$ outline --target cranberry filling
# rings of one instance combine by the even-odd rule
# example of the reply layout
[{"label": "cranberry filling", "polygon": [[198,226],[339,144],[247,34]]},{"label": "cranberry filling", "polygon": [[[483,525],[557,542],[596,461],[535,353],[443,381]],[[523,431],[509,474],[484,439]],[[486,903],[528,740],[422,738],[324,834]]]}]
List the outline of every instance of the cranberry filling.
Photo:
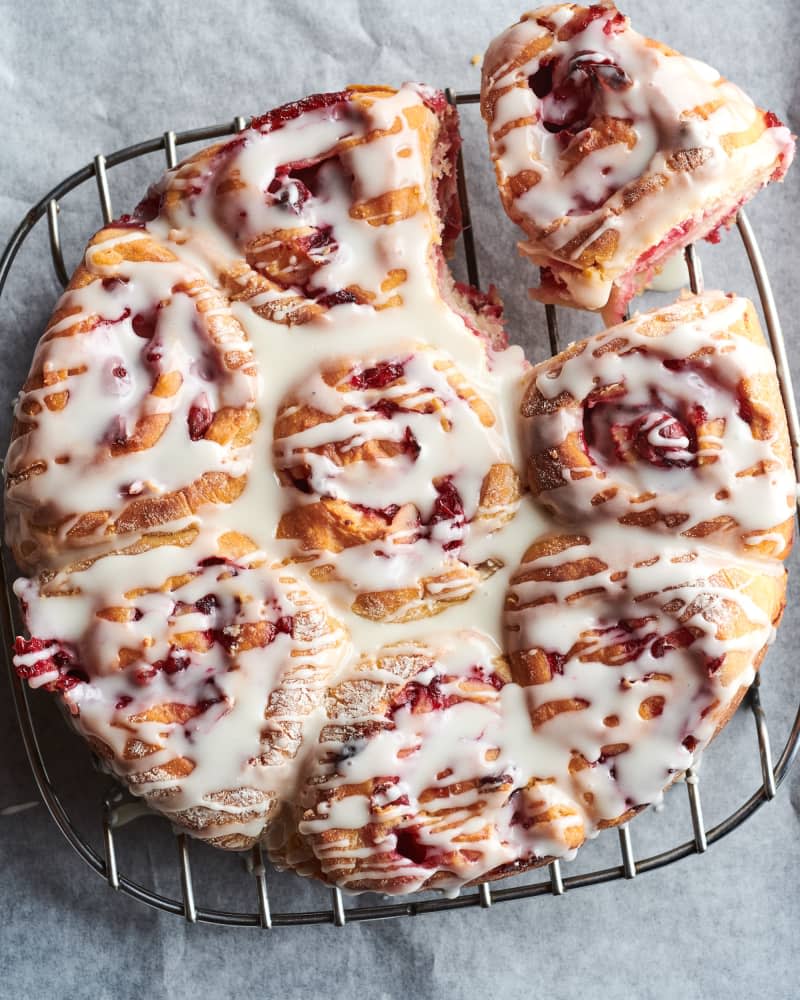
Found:
[{"label": "cranberry filling", "polygon": [[418,865],[426,865],[429,849],[419,838],[419,827],[410,827],[395,831],[396,841],[395,853]]},{"label": "cranberry filling", "polygon": [[620,393],[606,399],[587,400],[583,417],[583,436],[587,453],[599,456],[601,465],[644,463],[659,468],[688,468],[697,465],[697,428],[709,418],[703,406],[691,405],[681,418],[665,409],[654,393],[651,410],[617,403]]},{"label": "cranberry filling", "polygon": [[154,336],[160,307],[158,306],[144,313],[138,313],[132,317],[132,327],[135,334],[140,337],[147,340],[151,340]]},{"label": "cranberry filling", "polygon": [[396,712],[403,708],[407,707],[412,714],[422,714],[445,709],[458,702],[459,698],[453,695],[445,696],[441,689],[442,678],[436,675],[426,686],[414,680],[406,684],[392,699],[386,714],[388,718],[393,718]]},{"label": "cranberry filling", "polygon": [[277,109],[273,110],[253,119],[250,124],[250,128],[266,133],[278,130],[291,121],[306,113],[325,108],[333,108],[337,105],[346,103],[350,96],[348,91],[316,94],[299,101],[289,103]]},{"label": "cranberry filling", "polygon": [[202,394],[191,406],[187,418],[187,422],[189,431],[189,435],[192,441],[197,441],[203,438],[213,422],[213,415],[208,404],[208,399]]},{"label": "cranberry filling", "polygon": [[460,547],[463,540],[461,534],[466,523],[465,514],[462,500],[458,491],[454,485],[451,477],[447,477],[435,486],[437,494],[432,513],[427,523],[429,529],[434,528],[437,524],[453,521],[453,529],[459,531],[459,536],[443,543],[442,547],[444,551],[452,551]]},{"label": "cranberry filling", "polygon": [[690,433],[675,417],[666,412],[656,412],[642,415],[626,430],[639,457],[655,466],[663,468],[670,467],[684,468],[695,464],[696,458],[688,449],[691,444]]},{"label": "cranberry filling", "polygon": [[350,505],[355,509],[365,514],[379,517],[388,524],[392,522],[400,509],[399,505],[395,504],[391,504],[384,508],[376,508],[354,503]]},{"label": "cranberry filling", "polygon": [[152,186],[147,192],[145,196],[139,203],[134,210],[134,218],[129,224],[136,224],[143,227],[144,223],[154,220],[159,214],[162,206],[162,193]]},{"label": "cranberry filling", "polygon": [[351,376],[349,383],[352,387],[359,390],[370,389],[382,389],[398,381],[403,377],[405,362],[380,362],[376,365]]},{"label": "cranberry filling", "polygon": [[191,664],[189,656],[184,653],[178,652],[174,650],[170,650],[168,656],[164,659],[156,661],[152,665],[153,671],[162,671],[169,675],[173,675],[187,669]]},{"label": "cranberry filling", "polygon": [[271,202],[286,208],[300,216],[307,201],[318,195],[318,176],[322,162],[299,161],[279,166],[276,170],[274,178],[267,187],[267,193],[272,196]]},{"label": "cranberry filling", "polygon": [[[55,671],[59,674],[58,678],[46,684],[48,690],[64,693],[79,684],[89,681],[88,675],[77,665],[74,653],[60,645],[52,653],[29,664],[15,664],[15,671],[21,680],[29,680]],[[16,656],[24,656],[42,651],[55,644],[55,640],[45,640],[34,637],[27,640],[22,637],[17,637],[14,646]]]},{"label": "cranberry filling", "polygon": [[538,70],[529,77],[529,85],[535,94],[542,102],[542,122],[545,129],[552,133],[568,133],[570,137],[585,129],[595,117],[604,90],[618,91],[630,88],[633,82],[625,71],[609,57],[595,51],[580,50],[567,62],[559,56],[542,62]]},{"label": "cranberry filling", "polygon": [[346,289],[341,289],[337,291],[320,296],[316,300],[317,304],[325,308],[331,308],[337,305],[348,304],[360,304],[357,296],[352,292]]},{"label": "cranberry filling", "polygon": [[637,660],[648,648],[655,637],[657,633],[651,632],[639,637],[634,634],[641,623],[633,623],[626,621],[620,621],[617,625],[596,629],[594,633],[604,636],[613,648],[613,657],[610,649],[603,654],[603,661],[609,665],[614,666],[626,664]]},{"label": "cranberry filling", "polygon": [[215,611],[219,606],[219,602],[217,598],[214,594],[209,593],[195,602],[194,606],[197,611],[208,616]]},{"label": "cranberry filling", "polygon": [[652,650],[653,657],[658,658],[662,658],[670,652],[674,650],[687,648],[694,642],[696,637],[693,631],[688,628],[679,628],[671,633],[658,639],[653,643]]}]

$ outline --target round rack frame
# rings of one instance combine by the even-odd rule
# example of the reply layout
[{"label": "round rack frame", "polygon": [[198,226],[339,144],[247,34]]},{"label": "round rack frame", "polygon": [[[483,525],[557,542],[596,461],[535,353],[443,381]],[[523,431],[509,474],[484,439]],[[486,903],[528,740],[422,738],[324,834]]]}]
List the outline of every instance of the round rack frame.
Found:
[{"label": "round rack frame", "polygon": [[[330,905],[316,910],[271,912],[265,863],[259,845],[254,848],[247,867],[255,881],[256,910],[248,911],[220,910],[196,905],[188,836],[175,830],[182,898],[169,898],[119,872],[114,830],[121,822],[121,810],[135,801],[120,786],[113,786],[102,802],[104,857],[81,835],[50,778],[33,719],[27,686],[16,676],[10,656],[18,618],[11,587],[10,555],[4,546],[0,566],[4,596],[0,604],[0,622],[5,658],[22,739],[41,797],[58,828],[82,860],[111,887],[155,908],[182,916],[190,922],[270,928],[289,925],[330,924],[341,927],[347,923],[479,906],[486,909],[497,903],[543,895],[560,895],[571,889],[634,877],[670,864],[695,853],[701,853],[741,825],[777,793],[800,749],[800,705],[787,739],[774,765],[766,717],[761,703],[759,674],[747,695],[747,705],[753,714],[762,784],[726,818],[710,829],[705,829],[698,776],[690,769],[685,775],[692,825],[692,837],[669,850],[637,860],[628,823],[618,828],[621,864],[564,878],[558,860],[549,865],[549,878],[529,884],[498,887],[485,883],[454,898],[406,899],[388,904],[347,907],[340,889],[330,889]],[[62,288],[69,280],[63,257],[59,226],[59,203],[69,192],[95,179],[104,224],[113,219],[108,170],[131,160],[162,151],[168,168],[177,165],[177,147],[242,132],[248,122],[240,116],[227,123],[181,132],[168,131],[157,137],[100,156],[60,182],[29,210],[12,235],[0,258],[0,300],[20,248],[39,222],[46,217],[53,268]],[[796,477],[800,482],[800,428],[783,337],[770,282],[756,238],[744,211],[739,212],[736,223],[758,290],[787,414]],[[463,247],[469,284],[479,286],[478,264],[461,153],[458,160],[458,190],[463,220]],[[684,251],[692,292],[702,291],[702,272],[694,246]],[[559,351],[558,321],[555,306],[545,306],[551,353]],[[479,94],[446,91],[449,102],[459,106],[478,104]]]}]

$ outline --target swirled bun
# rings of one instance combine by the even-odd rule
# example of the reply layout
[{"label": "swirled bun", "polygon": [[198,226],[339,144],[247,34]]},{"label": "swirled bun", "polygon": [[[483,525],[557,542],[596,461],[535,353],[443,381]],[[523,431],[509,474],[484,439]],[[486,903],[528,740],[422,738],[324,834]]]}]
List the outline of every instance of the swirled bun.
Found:
[{"label": "swirled bun", "polygon": [[541,269],[541,283],[533,293],[540,301],[603,311],[608,323],[622,318],[626,305],[668,257],[687,244],[705,238],[716,242],[720,228],[731,224],[740,206],[771,180],[781,180],[794,155],[794,138],[773,114],[759,109],[741,90],[710,68],[636,32],[611,1],[589,6],[562,4],[534,9],[493,41],[484,58],[481,103],[501,197],[506,212],[527,234],[519,250]]},{"label": "swirled bun", "polygon": [[531,491],[550,512],[590,528],[602,520],[716,544],[750,556],[786,557],[793,539],[795,488],[788,431],[771,351],[767,348],[752,304],[744,298],[712,291],[702,296],[685,296],[669,308],[654,310],[572,346],[532,370],[521,408],[527,447]]}]

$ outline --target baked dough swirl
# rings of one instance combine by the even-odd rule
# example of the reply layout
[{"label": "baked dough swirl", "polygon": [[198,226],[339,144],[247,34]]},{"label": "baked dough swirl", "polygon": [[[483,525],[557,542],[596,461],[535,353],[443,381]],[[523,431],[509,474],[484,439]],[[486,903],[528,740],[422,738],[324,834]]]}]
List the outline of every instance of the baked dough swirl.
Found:
[{"label": "baked dough swirl", "polygon": [[291,505],[278,524],[277,537],[295,539],[301,551],[320,554],[310,576],[317,580],[343,579],[358,592],[350,607],[356,614],[378,621],[403,621],[438,613],[452,603],[465,600],[498,565],[490,560],[475,565],[470,559],[471,543],[499,529],[514,516],[522,492],[492,409],[444,353],[414,343],[401,353],[335,361],[310,377],[281,403],[275,423],[274,450],[279,479],[291,492]]},{"label": "baked dough swirl", "polygon": [[[257,841],[294,782],[295,759],[314,710],[322,703],[328,681],[349,650],[345,629],[289,570],[269,565],[248,536],[226,531],[211,550],[178,537],[145,553],[115,552],[93,562],[38,580],[18,581],[16,588],[32,639],[17,639],[16,668],[32,687],[44,687],[59,694],[71,722],[108,766],[152,807],[203,840],[227,849],[244,849]],[[170,572],[164,579],[165,554]]]},{"label": "baked dough swirl", "polygon": [[657,268],[677,250],[704,237],[716,242],[720,228],[731,224],[739,207],[769,181],[782,179],[794,155],[794,138],[773,113],[758,109],[747,95],[708,66],[638,34],[610,1],[586,7],[575,4],[544,6],[530,12],[491,43],[484,59],[481,104],[502,202],[510,218],[524,229],[527,239],[519,245],[521,253],[541,268],[541,283],[532,295],[542,301],[603,311],[607,323],[621,320],[628,301],[648,283]]},{"label": "baked dough swirl", "polygon": [[545,863],[552,856],[569,854],[583,842],[584,828],[579,810],[554,780],[536,776],[548,761],[531,756],[530,725],[522,688],[510,682],[508,664],[490,638],[474,631],[438,636],[433,640],[385,647],[373,656],[362,656],[327,694],[318,751],[299,797],[301,814],[295,833],[270,851],[275,861],[354,891],[407,892],[425,888],[455,889],[472,881],[498,877]]},{"label": "baked dough swirl", "polygon": [[114,545],[144,532],[187,523],[206,504],[231,504],[243,491],[251,458],[249,445],[259,419],[255,405],[258,388],[257,367],[248,338],[226,299],[195,269],[137,225],[111,226],[96,233],[37,347],[29,374],[17,401],[11,443],[6,461],[6,537],[20,566],[54,565],[65,552],[107,541]]},{"label": "baked dough swirl", "polygon": [[765,343],[753,306],[747,299],[712,291],[700,297],[685,297],[666,309],[653,310],[573,346],[533,369],[521,407],[531,490],[548,511],[591,530],[603,520],[709,542],[752,556],[786,557],[792,542],[795,489],[788,432],[772,356]]}]

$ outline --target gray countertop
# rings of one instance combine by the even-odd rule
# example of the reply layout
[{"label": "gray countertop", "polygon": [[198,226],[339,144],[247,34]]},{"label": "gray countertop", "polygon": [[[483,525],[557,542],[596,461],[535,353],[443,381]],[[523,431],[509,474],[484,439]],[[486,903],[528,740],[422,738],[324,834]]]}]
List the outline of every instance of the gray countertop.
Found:
[{"label": "gray countertop", "polygon": [[[16,727],[5,671],[0,674],[0,998],[53,996],[74,998],[305,997],[522,997],[785,998],[800,995],[796,936],[800,913],[800,768],[788,777],[777,799],[709,852],[637,878],[493,907],[354,925],[280,928],[274,932],[195,926],[114,893],[76,858],[39,803]],[[287,100],[350,82],[399,83],[408,78],[469,91],[479,86],[479,70],[470,59],[523,10],[518,2],[401,3],[310,0],[281,4],[204,0],[188,3],[0,0],[0,128],[4,167],[0,198],[0,243],[49,187],[93,158],[147,137],[263,111]],[[638,29],[712,63],[800,132],[800,33],[795,2],[632,0],[625,9]],[[528,269],[515,255],[513,226],[500,213],[476,108],[463,110],[466,158],[483,279],[497,283],[506,300],[512,338],[537,359],[547,354],[543,312],[525,299]],[[27,370],[33,343],[57,295],[42,231],[22,251],[0,308],[0,396],[9,401]],[[796,230],[800,223],[800,167],[783,184],[761,194],[748,211],[767,259],[783,320],[795,379],[800,377]],[[708,826],[716,824],[756,788],[760,779],[752,718],[742,710],[702,761],[701,782]],[[87,754],[43,696],[33,698],[54,774],[80,828],[97,843],[103,778],[91,772]],[[795,664],[800,635],[796,579],[785,623],[764,668],[763,695],[776,749],[783,746],[800,693]],[[122,864],[133,876],[171,895],[178,892],[175,849],[157,821],[144,819],[119,831]],[[198,902],[210,906],[255,904],[254,889],[240,860],[197,847]],[[673,789],[662,812],[644,815],[630,827],[639,857],[689,839],[691,830],[684,788]],[[756,294],[736,232],[703,252],[707,285]],[[86,238],[101,222],[94,192],[88,184],[64,205],[62,223],[68,266],[73,267]],[[115,211],[128,210],[163,164],[155,157],[110,175]],[[287,875],[274,879],[273,905],[294,909],[326,905],[326,892]],[[599,838],[564,874],[619,862],[614,832]],[[572,316],[564,323],[569,338],[594,328],[590,317]],[[6,402],[0,417],[0,436],[6,441],[11,412]]]}]

